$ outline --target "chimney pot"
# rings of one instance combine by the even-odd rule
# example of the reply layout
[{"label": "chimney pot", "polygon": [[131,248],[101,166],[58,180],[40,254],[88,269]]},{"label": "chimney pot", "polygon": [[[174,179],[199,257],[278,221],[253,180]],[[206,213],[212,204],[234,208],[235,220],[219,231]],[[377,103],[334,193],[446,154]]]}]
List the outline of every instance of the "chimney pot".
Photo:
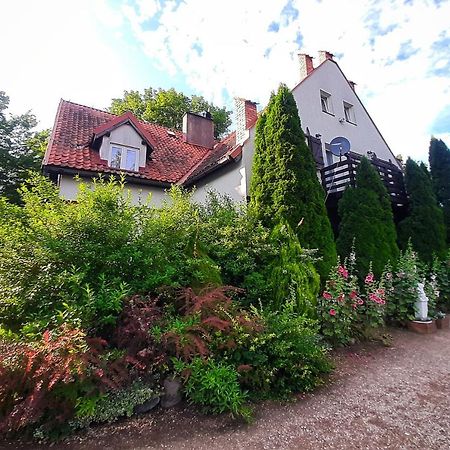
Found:
[{"label": "chimney pot", "polygon": [[314,69],[313,64],[313,59],[310,55],[301,53],[298,54],[298,55],[300,74],[300,81],[301,81],[307,77]]}]

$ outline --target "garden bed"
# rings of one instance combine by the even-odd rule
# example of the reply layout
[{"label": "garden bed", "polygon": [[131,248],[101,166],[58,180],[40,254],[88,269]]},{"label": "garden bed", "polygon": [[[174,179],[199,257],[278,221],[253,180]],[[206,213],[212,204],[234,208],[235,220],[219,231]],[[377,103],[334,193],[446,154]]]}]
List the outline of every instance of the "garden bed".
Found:
[{"label": "garden bed", "polygon": [[[160,409],[141,417],[121,421],[112,425],[97,426],[54,446],[54,450],[121,449],[133,449],[170,448],[174,449],[283,448],[421,448],[435,449],[447,447],[450,410],[450,386],[446,381],[450,366],[450,330],[441,330],[436,334],[424,336],[393,328],[393,344],[390,348],[374,343],[360,344],[332,352],[336,367],[329,384],[312,393],[298,396],[296,401],[282,403],[269,401],[262,403],[256,410],[254,423],[247,425],[232,420],[227,416],[204,416],[194,408],[183,405],[167,410]],[[46,448],[14,441],[3,445],[2,449],[24,448],[24,450]]]}]

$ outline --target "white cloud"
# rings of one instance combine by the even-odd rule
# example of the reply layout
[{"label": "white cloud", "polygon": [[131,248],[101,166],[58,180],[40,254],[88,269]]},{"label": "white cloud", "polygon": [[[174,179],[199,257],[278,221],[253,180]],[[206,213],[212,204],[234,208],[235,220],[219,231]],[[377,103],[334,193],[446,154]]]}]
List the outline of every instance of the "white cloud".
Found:
[{"label": "white cloud", "polygon": [[2,44],[2,68],[0,72],[0,89],[6,91],[11,100],[11,111],[17,115],[31,108],[40,121],[40,127],[48,127],[52,126],[60,97],[102,108],[109,104],[112,96],[120,94],[127,83],[127,75],[119,60],[119,56],[100,34],[106,25],[112,32],[123,23],[122,14],[111,9],[105,1],[78,0],[74,2],[45,0],[39,1],[14,0],[2,3],[2,25],[0,29],[0,40]]},{"label": "white cloud", "polygon": [[[189,2],[157,4],[160,9],[159,28],[150,32],[140,25],[156,12],[156,3],[140,1],[137,9],[128,7],[127,16],[147,55],[158,62],[161,68],[171,74],[181,73],[192,88],[218,104],[224,101],[223,92],[256,100],[265,105],[271,92],[282,81],[293,87],[297,80],[296,54],[298,50],[316,54],[317,50],[328,50],[341,56],[338,61],[348,78],[356,81],[359,95],[394,152],[425,159],[432,125],[437,115],[450,101],[450,91],[448,78],[431,74],[433,69],[446,67],[446,55],[435,55],[432,44],[445,36],[450,15],[450,2],[443,2],[440,7],[429,1],[406,3],[402,0],[394,0],[379,2],[353,0],[345,3],[328,0],[294,0],[289,3],[299,11],[298,18],[287,20],[280,15],[288,0],[264,2],[254,0],[219,2],[191,0]],[[402,44],[414,54],[403,60],[397,59]],[[267,31],[273,21],[281,24],[277,33]],[[295,40],[299,31],[303,38],[303,46],[299,50]],[[195,46],[201,46],[201,56]]]}]

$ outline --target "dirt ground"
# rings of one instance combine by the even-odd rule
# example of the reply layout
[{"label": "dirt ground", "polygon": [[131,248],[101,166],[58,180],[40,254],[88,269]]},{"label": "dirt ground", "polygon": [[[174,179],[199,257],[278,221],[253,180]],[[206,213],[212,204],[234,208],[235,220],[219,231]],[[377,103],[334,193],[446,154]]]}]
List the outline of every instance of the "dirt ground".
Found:
[{"label": "dirt ground", "polygon": [[[123,421],[112,425],[96,427],[83,434],[72,437],[63,443],[52,446],[53,450],[162,449],[332,449],[450,449],[450,331],[439,331],[431,335],[418,335],[408,331],[392,330],[393,345],[388,348],[372,344],[340,351],[335,354],[336,370],[327,385],[311,394],[298,396],[293,402],[285,403],[267,402],[256,406],[254,423],[247,425],[235,422],[226,417],[202,416],[192,408],[183,405],[169,410],[158,409],[142,417]],[[1,449],[41,449],[49,446],[33,446],[16,443],[0,444]]]}]

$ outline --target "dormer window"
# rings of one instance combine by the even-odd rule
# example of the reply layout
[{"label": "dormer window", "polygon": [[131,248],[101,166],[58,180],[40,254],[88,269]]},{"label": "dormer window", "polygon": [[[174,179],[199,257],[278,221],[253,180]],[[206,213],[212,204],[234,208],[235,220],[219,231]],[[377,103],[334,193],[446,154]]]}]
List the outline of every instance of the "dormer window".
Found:
[{"label": "dormer window", "polygon": [[109,164],[110,167],[129,171],[139,171],[139,151],[138,149],[115,144],[111,144],[111,150]]}]

